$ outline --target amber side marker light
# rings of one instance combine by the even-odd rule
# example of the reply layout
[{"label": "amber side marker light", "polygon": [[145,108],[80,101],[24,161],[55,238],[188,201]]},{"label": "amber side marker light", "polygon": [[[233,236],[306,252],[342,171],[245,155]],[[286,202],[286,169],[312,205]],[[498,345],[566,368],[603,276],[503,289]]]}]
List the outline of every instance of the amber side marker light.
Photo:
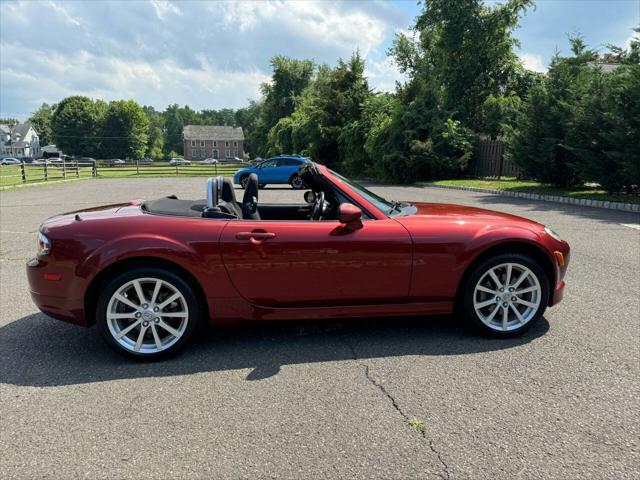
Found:
[{"label": "amber side marker light", "polygon": [[61,274],[57,273],[44,273],[43,276],[44,280],[51,281],[57,281],[61,280]]},{"label": "amber side marker light", "polygon": [[560,267],[562,267],[565,265],[565,261],[563,253],[559,251],[554,251],[554,254],[556,258],[557,262]]}]

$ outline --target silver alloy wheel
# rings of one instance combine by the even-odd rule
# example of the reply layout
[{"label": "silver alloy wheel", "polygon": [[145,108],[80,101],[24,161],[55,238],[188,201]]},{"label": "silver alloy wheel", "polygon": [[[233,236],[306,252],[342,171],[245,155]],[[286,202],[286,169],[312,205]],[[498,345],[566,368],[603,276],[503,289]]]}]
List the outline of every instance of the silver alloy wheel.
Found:
[{"label": "silver alloy wheel", "polygon": [[185,297],[177,288],[168,281],[157,278],[144,277],[130,281],[118,288],[110,298],[106,312],[107,325],[110,333],[115,341],[126,350],[142,354],[153,354],[168,349],[180,339],[186,330],[189,319],[189,311]]},{"label": "silver alloy wheel", "polygon": [[541,306],[542,292],[539,280],[533,272],[525,266],[517,263],[504,263],[491,268],[480,278],[475,287],[473,295],[473,305],[478,318],[488,327],[497,331],[509,331],[517,329],[528,323],[536,314]]},{"label": "silver alloy wheel", "polygon": [[301,177],[297,176],[296,176],[292,178],[291,183],[292,187],[295,189],[300,189],[304,188],[305,185],[304,182]]}]

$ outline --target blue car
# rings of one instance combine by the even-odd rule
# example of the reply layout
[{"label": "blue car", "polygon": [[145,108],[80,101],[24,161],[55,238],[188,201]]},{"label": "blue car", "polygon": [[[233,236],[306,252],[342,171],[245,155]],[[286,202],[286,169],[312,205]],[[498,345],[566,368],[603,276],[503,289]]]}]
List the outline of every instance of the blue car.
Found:
[{"label": "blue car", "polygon": [[298,175],[298,170],[301,165],[308,162],[308,158],[300,156],[279,156],[269,158],[256,165],[240,169],[234,176],[234,183],[238,184],[245,188],[250,174],[255,173],[258,177],[259,186],[262,188],[268,184],[289,184],[295,189],[304,189],[306,186],[303,180]]}]

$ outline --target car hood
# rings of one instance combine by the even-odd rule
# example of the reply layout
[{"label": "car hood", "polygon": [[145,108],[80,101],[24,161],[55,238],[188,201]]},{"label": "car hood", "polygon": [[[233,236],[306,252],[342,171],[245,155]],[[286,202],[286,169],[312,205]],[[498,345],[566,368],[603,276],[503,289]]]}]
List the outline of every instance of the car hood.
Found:
[{"label": "car hood", "polygon": [[495,227],[506,226],[524,228],[537,231],[545,227],[534,221],[514,215],[475,207],[454,204],[434,203],[411,203],[418,210],[413,214],[405,216],[393,217],[399,222],[408,227],[412,225],[436,221],[439,223],[446,223],[462,225],[475,225],[487,227]]}]

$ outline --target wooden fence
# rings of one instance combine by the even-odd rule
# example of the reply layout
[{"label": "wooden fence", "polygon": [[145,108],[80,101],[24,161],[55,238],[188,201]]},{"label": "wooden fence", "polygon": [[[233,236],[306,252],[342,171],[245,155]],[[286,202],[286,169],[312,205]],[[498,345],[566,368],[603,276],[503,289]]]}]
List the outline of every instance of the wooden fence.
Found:
[{"label": "wooden fence", "polygon": [[97,177],[97,172],[95,163],[86,163],[74,161],[54,162],[43,162],[41,163],[23,163],[15,165],[4,165],[0,167],[0,187],[5,187],[28,183],[36,183],[52,181],[58,181],[82,178]]},{"label": "wooden fence", "polygon": [[133,161],[128,161],[124,163],[113,164],[101,161],[93,162],[62,161],[58,162],[45,162],[40,163],[24,163],[17,165],[4,165],[0,167],[0,187],[9,187],[27,183],[34,183],[96,177],[107,178],[176,176],[215,176],[220,175],[231,176],[246,164],[205,164],[197,163],[186,165],[176,164],[172,165],[166,162],[144,163]]},{"label": "wooden fence", "polygon": [[477,145],[477,152],[469,166],[469,175],[475,177],[488,178],[515,177],[522,177],[522,171],[515,163],[504,156],[505,144],[499,140],[485,139],[479,141]]}]

